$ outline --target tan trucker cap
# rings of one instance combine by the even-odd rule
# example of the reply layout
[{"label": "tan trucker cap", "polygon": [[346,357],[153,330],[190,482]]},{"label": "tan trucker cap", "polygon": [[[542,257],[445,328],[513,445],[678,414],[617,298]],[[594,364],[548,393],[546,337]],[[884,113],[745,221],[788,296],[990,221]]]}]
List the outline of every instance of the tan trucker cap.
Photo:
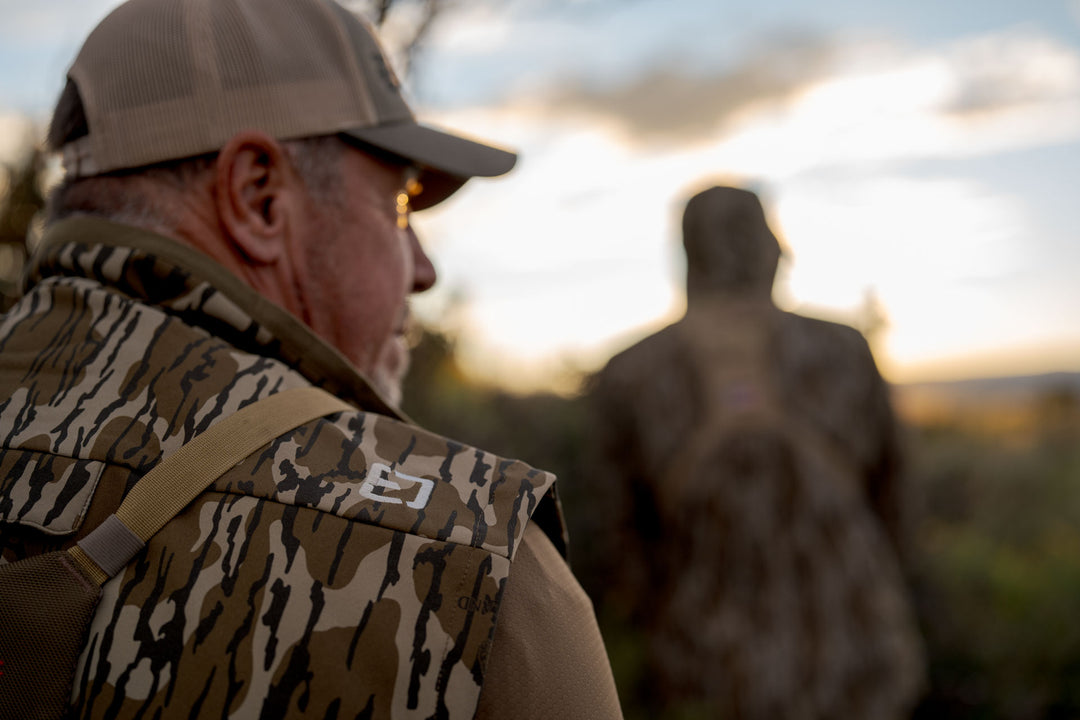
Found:
[{"label": "tan trucker cap", "polygon": [[68,82],[57,108],[80,104],[86,121],[61,125],[56,114],[48,138],[53,149],[61,151],[67,178],[80,178],[218,151],[237,131],[257,128],[281,140],[339,133],[414,162],[420,167],[423,188],[413,202],[414,209],[430,207],[453,193],[471,176],[498,176],[511,170],[517,158],[513,153],[418,123],[401,95],[401,87],[369,25],[332,0],[130,0],[116,8],[91,32],[69,71]]}]

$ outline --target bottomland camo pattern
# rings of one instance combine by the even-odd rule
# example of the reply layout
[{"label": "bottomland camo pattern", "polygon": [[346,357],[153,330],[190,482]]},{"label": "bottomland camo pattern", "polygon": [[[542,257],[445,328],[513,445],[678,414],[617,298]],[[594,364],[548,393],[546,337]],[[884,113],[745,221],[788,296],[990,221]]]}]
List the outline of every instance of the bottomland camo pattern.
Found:
[{"label": "bottomland camo pattern", "polygon": [[[284,435],[231,470],[156,535],[125,571],[107,583],[77,669],[73,700],[79,718],[259,717],[468,718],[474,714],[505,579],[528,518],[555,481],[550,474],[467,447],[382,415],[358,411],[331,415]],[[216,288],[146,252],[91,244],[53,246],[38,271],[39,281],[0,325],[0,556],[6,562],[74,543],[117,507],[127,489],[163,456],[169,455],[202,430],[259,398],[310,381],[272,356],[281,343]],[[20,672],[9,658],[3,672]]]},{"label": "bottomland camo pattern", "polygon": [[630,612],[647,634],[651,683],[641,701],[658,708],[684,707],[705,717],[806,720],[853,718],[896,720],[909,716],[923,686],[923,649],[889,529],[896,510],[875,503],[895,481],[895,428],[884,387],[865,341],[855,329],[782,313],[767,300],[729,300],[692,304],[685,318],[614,357],[598,377],[592,395],[605,454],[598,480],[623,513],[608,531],[626,553],[640,557],[610,589],[630,599]]}]

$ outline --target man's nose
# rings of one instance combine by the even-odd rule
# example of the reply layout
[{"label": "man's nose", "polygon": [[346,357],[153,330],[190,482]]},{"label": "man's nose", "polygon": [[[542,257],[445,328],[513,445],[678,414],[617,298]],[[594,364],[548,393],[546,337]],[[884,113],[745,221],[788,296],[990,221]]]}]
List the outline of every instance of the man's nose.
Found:
[{"label": "man's nose", "polygon": [[437,280],[437,273],[430,259],[424,251],[416,234],[410,226],[407,230],[411,249],[413,254],[414,272],[412,292],[417,293],[423,292],[431,288]]}]

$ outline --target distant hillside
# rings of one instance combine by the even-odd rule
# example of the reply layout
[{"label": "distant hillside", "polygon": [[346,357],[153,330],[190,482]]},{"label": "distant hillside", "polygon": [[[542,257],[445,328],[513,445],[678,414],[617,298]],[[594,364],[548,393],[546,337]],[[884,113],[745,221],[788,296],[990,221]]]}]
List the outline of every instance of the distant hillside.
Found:
[{"label": "distant hillside", "polygon": [[1071,390],[1080,392],[1080,372],[1058,372],[1045,374],[971,379],[951,381],[913,383],[897,385],[897,391],[903,393],[932,393],[954,397],[958,399],[969,398],[974,400],[995,398],[1012,399],[1025,399],[1048,392],[1063,390]]},{"label": "distant hillside", "polygon": [[1004,411],[1016,413],[1031,409],[1052,397],[1080,405],[1080,372],[1056,372],[1044,374],[968,379],[964,380],[899,384],[893,385],[893,396],[898,412],[909,420],[924,420],[947,415]]}]

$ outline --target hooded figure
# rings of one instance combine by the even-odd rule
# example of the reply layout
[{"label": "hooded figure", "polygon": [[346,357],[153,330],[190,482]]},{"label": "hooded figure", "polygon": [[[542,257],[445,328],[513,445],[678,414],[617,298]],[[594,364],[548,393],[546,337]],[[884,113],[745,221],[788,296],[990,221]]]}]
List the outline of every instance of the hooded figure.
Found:
[{"label": "hooded figure", "polygon": [[770,299],[781,250],[755,194],[716,186],[694,196],[686,205],[682,228],[687,260],[687,312],[683,319],[615,356],[595,379],[590,398],[595,411],[598,455],[597,484],[616,501],[613,524],[602,529],[605,599],[646,632],[649,683],[641,699],[660,718],[665,710],[706,710],[706,716],[748,718],[900,718],[909,714],[919,697],[923,676],[922,650],[900,569],[899,440],[886,388],[863,336],[852,328],[783,312]]}]

